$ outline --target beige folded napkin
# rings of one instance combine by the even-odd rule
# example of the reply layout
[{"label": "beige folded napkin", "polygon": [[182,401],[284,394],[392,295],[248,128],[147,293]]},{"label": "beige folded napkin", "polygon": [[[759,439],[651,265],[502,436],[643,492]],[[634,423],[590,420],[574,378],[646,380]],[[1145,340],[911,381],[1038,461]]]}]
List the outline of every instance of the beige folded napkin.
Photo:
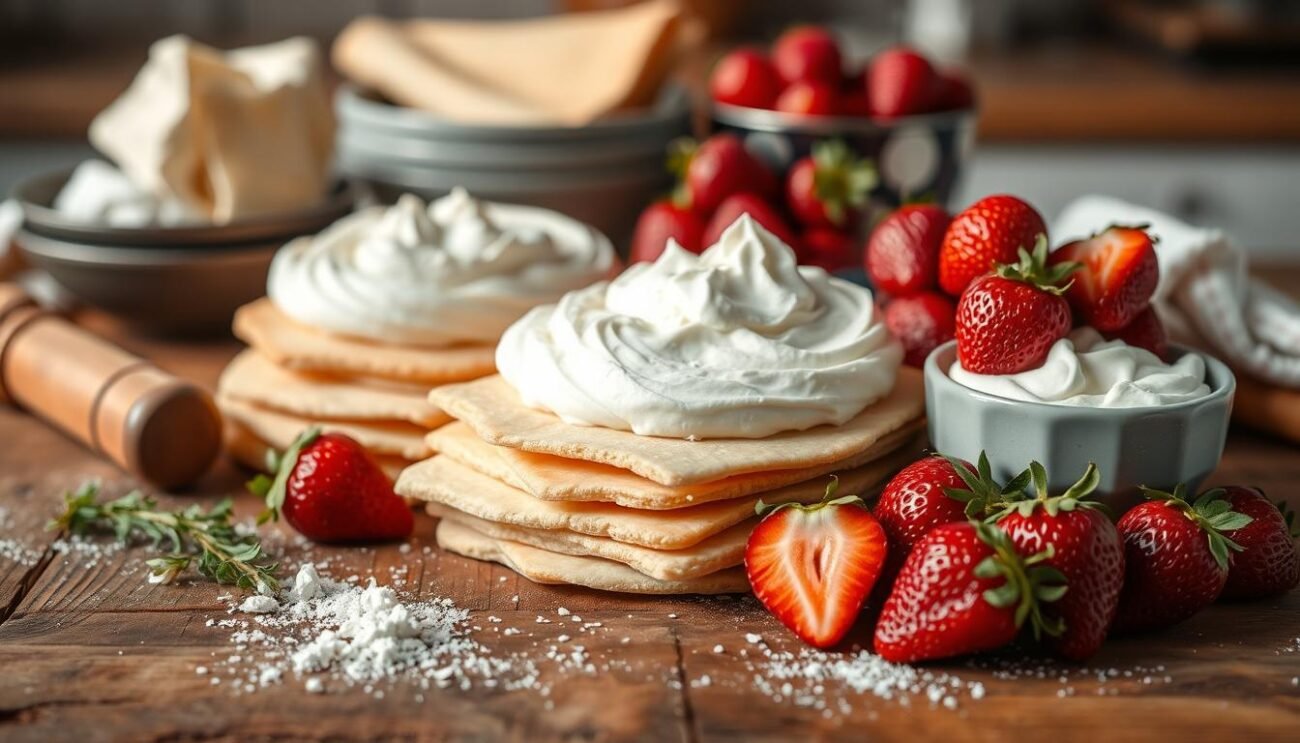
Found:
[{"label": "beige folded napkin", "polygon": [[556,124],[583,125],[616,110],[650,104],[667,72],[679,25],[680,8],[671,0],[653,0],[625,8],[517,21],[463,21],[419,20],[397,23],[367,16],[353,21],[338,37],[331,52],[335,66],[347,77],[401,105],[422,109],[456,121],[485,124],[532,125]]},{"label": "beige folded napkin", "polygon": [[144,65],[128,89],[91,123],[89,140],[136,184],[161,199],[175,198],[216,223],[305,207],[317,202],[328,187],[334,125],[317,44],[307,38],[294,38],[268,45],[222,52],[177,35],[155,42]]}]

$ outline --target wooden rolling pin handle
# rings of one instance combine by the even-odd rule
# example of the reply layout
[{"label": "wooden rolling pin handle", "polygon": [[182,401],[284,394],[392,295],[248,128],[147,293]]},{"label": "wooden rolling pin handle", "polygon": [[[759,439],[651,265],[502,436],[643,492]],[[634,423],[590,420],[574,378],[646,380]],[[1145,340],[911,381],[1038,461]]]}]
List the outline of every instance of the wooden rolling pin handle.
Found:
[{"label": "wooden rolling pin handle", "polygon": [[0,284],[0,398],[36,414],[152,485],[166,489],[188,485],[209,469],[221,450],[221,418],[209,394],[195,385],[175,377],[67,321],[21,301],[6,286]]}]

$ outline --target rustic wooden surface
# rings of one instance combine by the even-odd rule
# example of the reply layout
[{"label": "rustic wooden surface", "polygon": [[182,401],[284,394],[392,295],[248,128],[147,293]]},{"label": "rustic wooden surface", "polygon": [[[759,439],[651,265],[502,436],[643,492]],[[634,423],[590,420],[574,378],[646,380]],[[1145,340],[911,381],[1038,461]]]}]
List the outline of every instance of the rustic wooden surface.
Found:
[{"label": "rustic wooden surface", "polygon": [[[1011,680],[961,661],[934,667],[988,687],[981,701],[962,697],[956,711],[929,704],[922,696],[906,707],[829,682],[821,692],[832,712],[799,706],[756,689],[750,661],[739,656],[746,633],[758,633],[776,649],[798,650],[799,645],[750,598],[636,598],[530,584],[506,569],[424,549],[432,540],[432,520],[420,517],[412,548],[308,548],[277,537],[270,543],[286,565],[331,555],[334,576],[375,574],[381,582],[406,566],[416,596],[446,596],[472,611],[476,639],[495,651],[539,652],[567,630],[562,623],[536,624],[562,606],[604,626],[580,637],[598,670],[591,674],[544,670],[549,696],[530,690],[501,691],[477,683],[470,689],[420,690],[410,685],[387,686],[381,699],[359,687],[312,696],[294,679],[241,695],[195,671],[231,654],[230,631],[205,625],[207,619],[227,616],[219,596],[229,591],[196,578],[171,587],[145,584],[139,547],[102,556],[53,550],[57,536],[41,527],[59,508],[61,493],[88,478],[101,478],[109,494],[125,493],[134,483],[62,436],[21,413],[0,408],[0,539],[19,539],[40,559],[32,566],[0,557],[0,739],[8,741],[253,739],[712,740],[862,739],[1083,740],[1283,740],[1300,730],[1300,592],[1278,600],[1213,607],[1178,628],[1157,635],[1112,641],[1086,669],[1046,662],[1046,671]],[[1214,483],[1253,483],[1300,508],[1300,448],[1244,431],[1234,431]],[[167,344],[128,338],[123,342],[174,371],[209,384],[237,346],[231,341]],[[238,492],[244,474],[224,462],[191,493],[162,497],[169,505]],[[1120,674],[1099,684],[1097,671],[1113,668]],[[516,637],[490,631],[493,626],[523,629]],[[244,497],[240,510],[252,515],[257,505]]]}]

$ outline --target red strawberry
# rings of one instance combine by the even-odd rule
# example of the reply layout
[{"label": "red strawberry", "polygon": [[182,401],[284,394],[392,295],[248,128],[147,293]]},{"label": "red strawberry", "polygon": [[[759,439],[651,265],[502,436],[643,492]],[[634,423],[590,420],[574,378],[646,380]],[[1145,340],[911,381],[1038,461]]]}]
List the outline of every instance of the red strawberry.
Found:
[{"label": "red strawberry", "polygon": [[882,528],[857,496],[834,497],[838,481],[829,484],[823,502],[806,506],[795,503],[767,506],[760,501],[757,512],[765,517],[753,531],[745,548],[745,569],[756,596],[772,614],[808,644],[825,649],[839,642],[854,623],[886,560],[887,540]]},{"label": "red strawberry", "polygon": [[857,242],[853,237],[835,229],[815,227],[804,231],[800,237],[799,243],[795,246],[801,265],[817,266],[829,272],[834,272],[852,265],[856,263]]},{"label": "red strawberry", "polygon": [[874,228],[867,242],[865,268],[874,285],[881,290],[895,296],[901,296],[935,288],[937,284],[937,268],[940,245],[951,218],[942,207],[931,204],[906,205],[891,213]]},{"label": "red strawberry", "polygon": [[922,113],[931,109],[934,105],[938,78],[929,61],[923,56],[908,47],[896,47],[877,54],[868,66],[866,78],[866,91],[874,115],[888,118]]},{"label": "red strawberry", "polygon": [[844,227],[855,221],[870,191],[877,183],[875,168],[867,161],[857,158],[844,142],[838,139],[814,143],[811,155],[797,160],[786,175],[785,190],[787,204],[796,218],[808,227]]},{"label": "red strawberry", "polygon": [[1102,331],[1117,331],[1132,322],[1147,307],[1158,282],[1159,270],[1152,239],[1142,227],[1111,226],[1094,237],[1069,243],[1052,252],[1048,263],[1073,262],[1081,266],[1066,297],[1084,322]]},{"label": "red strawberry", "polygon": [[1295,588],[1300,581],[1300,554],[1297,550],[1296,536],[1292,531],[1292,514],[1271,502],[1259,489],[1228,486],[1223,497],[1231,504],[1233,511],[1251,517],[1252,522],[1243,527],[1223,532],[1225,537],[1241,546],[1242,550],[1233,556],[1222,598],[1237,599],[1261,598],[1281,594]]},{"label": "red strawberry", "polygon": [[859,86],[847,91],[842,91],[839,97],[839,108],[838,115],[863,118],[870,117],[871,113],[870,103],[867,97]]},{"label": "red strawberry", "polygon": [[1061,264],[1049,268],[1044,265],[1047,253],[1046,242],[1041,236],[1032,256],[1021,249],[1021,260],[1013,265],[1000,265],[994,274],[980,277],[965,290],[958,303],[956,321],[957,354],[962,367],[968,371],[981,374],[1009,374],[1041,366],[1053,344],[1068,333],[1072,325],[1072,317],[1060,284],[1074,267],[1070,264]]},{"label": "red strawberry", "polygon": [[1124,548],[1115,526],[1101,510],[1101,504],[1085,498],[1098,486],[1099,478],[1096,467],[1090,463],[1081,479],[1059,496],[1049,496],[1046,472],[1041,464],[1034,462],[1029,465],[1037,497],[1029,498],[1022,494],[994,518],[1022,554],[1032,554],[1048,550],[1053,552],[1044,563],[1057,569],[1065,576],[1069,589],[1061,599],[1042,610],[1049,621],[1059,621],[1062,631],[1048,641],[1066,659],[1080,661],[1092,656],[1100,649],[1114,618],[1124,578]]},{"label": "red strawberry", "polygon": [[1102,335],[1108,339],[1119,339],[1131,346],[1142,348],[1163,359],[1167,359],[1169,354],[1167,335],[1163,325],[1153,306],[1149,306],[1124,327],[1114,331],[1102,331]]},{"label": "red strawberry", "polygon": [[630,262],[654,261],[665,249],[669,239],[675,240],[684,248],[694,253],[700,253],[705,246],[702,242],[704,227],[703,221],[693,210],[678,205],[668,198],[653,203],[642,212],[636,224],[630,255]]},{"label": "red strawberry", "polygon": [[777,98],[774,106],[775,110],[793,114],[819,116],[829,116],[838,113],[840,104],[837,90],[834,86],[825,83],[808,81],[797,81],[787,86]]},{"label": "red strawberry", "polygon": [[1043,617],[1041,605],[1060,599],[1066,589],[1064,578],[1058,570],[1041,564],[1049,555],[1045,552],[1024,558],[1000,528],[979,521],[942,525],[930,531],[916,543],[906,560],[875,626],[874,651],[890,662],[905,663],[950,657],[999,648],[1013,641],[1026,620],[1030,620],[1036,636],[1055,630]]},{"label": "red strawberry", "polygon": [[970,82],[960,72],[948,70],[938,73],[936,99],[934,109],[938,111],[944,111],[963,110],[973,108],[975,101],[975,94]]},{"label": "red strawberry", "polygon": [[884,321],[892,335],[902,343],[905,352],[904,361],[907,365],[920,368],[931,351],[954,337],[956,308],[951,299],[943,294],[928,291],[906,296],[893,298],[885,308]]},{"label": "red strawberry", "polygon": [[1187,502],[1185,485],[1180,484],[1172,493],[1143,489],[1148,500],[1129,510],[1116,524],[1125,547],[1126,577],[1114,626],[1117,633],[1157,629],[1181,622],[1215,601],[1223,590],[1229,571],[1229,551],[1242,549],[1223,533],[1244,528],[1253,521],[1250,516],[1233,511],[1231,502],[1223,498],[1223,489],[1204,492],[1194,503]]},{"label": "red strawberry", "polygon": [[800,81],[812,81],[835,85],[839,84],[842,74],[842,63],[841,54],[836,40],[826,29],[814,26],[797,26],[786,31],[777,38],[772,50],[772,62],[781,81],[788,85]]},{"label": "red strawberry", "polygon": [[959,296],[974,279],[990,271],[997,264],[1014,262],[1021,248],[1028,249],[1035,244],[1040,235],[1046,238],[1047,229],[1041,215],[1030,205],[1014,196],[1004,195],[992,195],[979,200],[954,217],[943,238],[939,255],[939,283],[943,290],[954,296]]},{"label": "red strawberry", "polygon": [[670,169],[681,174],[687,199],[694,210],[703,216],[713,213],[727,197],[742,192],[754,192],[765,196],[776,193],[776,177],[746,150],[740,138],[733,134],[723,133],[711,137],[697,146],[689,140],[679,140],[673,144],[673,152],[670,156]]},{"label": "red strawberry", "polygon": [[314,427],[303,432],[283,454],[270,460],[275,479],[259,476],[249,483],[249,490],[266,500],[267,510],[260,520],[278,519],[280,513],[302,535],[319,542],[345,542],[402,539],[410,535],[413,528],[413,518],[410,508],[403,499],[394,493],[392,482],[363,447],[350,437],[337,433],[324,433]]},{"label": "red strawberry", "polygon": [[713,69],[710,79],[710,91],[714,100],[731,105],[770,109],[781,89],[781,83],[773,66],[763,54],[757,50],[745,48],[736,50],[724,56]]},{"label": "red strawberry", "polygon": [[978,469],[967,461],[935,454],[921,459],[907,466],[891,479],[881,492],[873,511],[888,536],[891,549],[885,576],[895,576],[913,547],[928,531],[945,524],[963,523],[969,518],[984,518],[992,507],[999,505],[1011,493],[1027,484],[1029,474],[1023,473],[1004,488],[993,482],[988,458],[981,452]]},{"label": "red strawberry", "polygon": [[717,242],[722,233],[743,214],[747,213],[760,224],[790,247],[797,244],[793,232],[782,217],[776,212],[764,198],[752,193],[739,193],[729,197],[719,205],[706,226],[702,240],[702,245],[709,246]]}]

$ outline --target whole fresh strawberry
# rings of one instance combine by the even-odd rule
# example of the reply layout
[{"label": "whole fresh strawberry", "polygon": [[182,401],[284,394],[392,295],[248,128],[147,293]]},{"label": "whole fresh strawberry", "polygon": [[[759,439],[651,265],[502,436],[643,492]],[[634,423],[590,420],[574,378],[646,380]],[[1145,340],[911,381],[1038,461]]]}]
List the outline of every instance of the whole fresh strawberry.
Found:
[{"label": "whole fresh strawberry", "polygon": [[703,216],[711,215],[727,197],[743,192],[757,193],[766,197],[775,194],[777,182],[771,171],[748,152],[739,138],[735,134],[723,133],[712,136],[698,145],[686,138],[673,142],[669,160],[669,168],[680,175],[684,187],[684,200],[680,203],[689,203],[696,212]]},{"label": "whole fresh strawberry", "polygon": [[1188,501],[1185,486],[1181,484],[1170,493],[1149,489],[1143,490],[1148,500],[1129,510],[1116,524],[1125,548],[1125,581],[1114,626],[1116,632],[1146,631],[1166,627],[1185,620],[1215,601],[1221,593],[1228,578],[1231,551],[1240,551],[1241,547],[1224,534],[1251,524],[1252,517],[1233,510],[1222,489],[1206,491],[1193,503]]},{"label": "whole fresh strawberry", "polygon": [[1042,217],[1032,206],[1017,197],[1006,195],[992,195],[979,200],[955,216],[949,225],[942,241],[939,256],[939,284],[943,290],[955,297],[960,295],[973,280],[991,271],[996,265],[1015,262],[1020,249],[1028,249],[1036,244],[1040,236],[1046,241],[1047,229]]},{"label": "whole fresh strawberry", "polygon": [[257,476],[248,486],[251,492],[265,499],[267,507],[260,521],[278,519],[280,515],[303,536],[317,542],[346,542],[402,539],[409,536],[413,528],[411,508],[394,492],[392,482],[363,447],[350,437],[337,433],[324,433],[313,427],[303,432],[282,455],[274,456],[268,463],[276,477]]},{"label": "whole fresh strawberry", "polygon": [[1101,331],[1117,331],[1129,324],[1148,307],[1159,278],[1158,263],[1152,239],[1143,227],[1111,226],[1093,237],[1068,243],[1052,252],[1048,264],[1068,262],[1080,265],[1066,296],[1081,320]]},{"label": "whole fresh strawberry", "polygon": [[844,142],[838,139],[814,143],[811,155],[797,160],[791,167],[786,177],[785,194],[789,210],[804,226],[844,228],[855,221],[871,190],[877,183],[876,171],[869,162],[856,157]]},{"label": "whole fresh strawberry", "polygon": [[993,480],[988,458],[981,452],[978,468],[967,461],[936,454],[922,458],[904,468],[887,483],[876,502],[873,512],[888,536],[891,550],[885,573],[888,577],[896,575],[913,546],[929,531],[944,524],[963,523],[972,518],[982,519],[1011,495],[1028,484],[1029,473],[1024,472],[1005,486],[1000,486]]},{"label": "whole fresh strawberry", "polygon": [[718,206],[706,226],[702,239],[702,245],[707,247],[716,243],[723,232],[743,214],[747,214],[787,245],[793,247],[798,243],[793,231],[787,223],[765,198],[755,193],[739,193],[728,197]]},{"label": "whole fresh strawberry", "polygon": [[1047,640],[1056,652],[1067,659],[1080,661],[1092,656],[1100,649],[1115,615],[1124,578],[1124,548],[1117,530],[1096,501],[1087,499],[1100,480],[1095,465],[1090,464],[1079,481],[1058,496],[1050,496],[1046,471],[1039,462],[1031,462],[1030,469],[1035,489],[1034,498],[1023,494],[1014,498],[994,519],[1022,554],[1032,554],[1051,549],[1053,553],[1044,563],[1062,572],[1070,588],[1059,600],[1044,608],[1045,617],[1062,622],[1062,633]]},{"label": "whole fresh strawberry", "polygon": [[817,266],[829,272],[833,272],[849,267],[857,262],[857,241],[850,235],[837,229],[822,227],[813,227],[803,231],[795,248],[801,265]]},{"label": "whole fresh strawberry", "polygon": [[1018,263],[998,265],[994,273],[976,279],[965,291],[958,302],[956,320],[957,356],[964,370],[981,374],[1010,374],[1041,366],[1053,344],[1067,334],[1073,325],[1070,307],[1062,295],[1066,288],[1061,285],[1075,267],[1065,262],[1049,268],[1045,264],[1048,249],[1041,235],[1032,255],[1021,249]]},{"label": "whole fresh strawberry", "polygon": [[1241,547],[1241,551],[1233,555],[1222,597],[1229,599],[1252,599],[1277,595],[1295,588],[1300,581],[1300,558],[1292,525],[1293,514],[1272,502],[1257,488],[1229,486],[1224,488],[1224,499],[1231,504],[1233,511],[1250,517],[1252,521],[1243,527],[1223,531],[1224,536]]},{"label": "whole fresh strawberry", "polygon": [[782,84],[769,60],[760,52],[754,49],[744,48],[735,50],[721,58],[710,75],[710,92],[715,101],[731,105],[761,108],[771,108],[780,92]]},{"label": "whole fresh strawberry", "polygon": [[837,114],[840,110],[839,93],[835,86],[825,83],[809,81],[797,81],[787,86],[778,96],[773,108],[778,111],[799,115],[828,116]]},{"label": "whole fresh strawberry", "polygon": [[891,662],[904,663],[945,658],[996,649],[1012,642],[1026,621],[1030,622],[1036,637],[1059,631],[1044,615],[1042,606],[1062,598],[1068,586],[1061,572],[1043,563],[1050,557],[1050,549],[1027,557],[1018,552],[1004,531],[982,521],[942,525],[929,531],[915,544],[906,559],[877,622],[873,643],[876,653]]},{"label": "whole fresh strawberry", "polygon": [[837,644],[855,623],[887,557],[887,540],[883,529],[857,496],[835,497],[838,480],[832,480],[821,503],[806,506],[795,503],[770,506],[759,501],[755,511],[764,518],[750,535],[745,552],[745,568],[755,595],[773,615],[808,644],[824,649]]},{"label": "whole fresh strawberry", "polygon": [[904,351],[904,363],[915,368],[922,368],[926,358],[934,348],[952,339],[955,333],[955,303],[946,295],[931,290],[906,296],[892,298],[885,308],[884,320],[891,334],[902,344]]},{"label": "whole fresh strawberry", "polygon": [[654,261],[665,249],[670,238],[690,252],[699,253],[707,246],[701,242],[705,225],[698,215],[690,208],[676,204],[672,199],[664,199],[653,203],[641,213],[635,227],[630,254],[630,263]]},{"label": "whole fresh strawberry", "polygon": [[1122,340],[1128,345],[1144,349],[1163,359],[1168,359],[1169,355],[1168,341],[1166,331],[1154,307],[1149,306],[1125,326],[1115,331],[1101,331],[1104,337],[1111,340]]},{"label": "whole fresh strawberry", "polygon": [[951,218],[942,207],[932,204],[904,205],[891,213],[874,228],[866,244],[865,268],[875,287],[893,296],[903,296],[936,288],[939,249]]},{"label": "whole fresh strawberry", "polygon": [[881,52],[872,59],[866,73],[866,92],[874,115],[887,118],[917,114],[931,110],[935,103],[938,92],[938,78],[930,62],[918,52],[906,47],[896,47]]},{"label": "whole fresh strawberry", "polygon": [[839,85],[842,74],[842,62],[841,53],[835,38],[825,28],[809,25],[792,27],[780,35],[772,47],[772,62],[781,81],[788,85],[800,81],[814,81],[834,86]]}]

